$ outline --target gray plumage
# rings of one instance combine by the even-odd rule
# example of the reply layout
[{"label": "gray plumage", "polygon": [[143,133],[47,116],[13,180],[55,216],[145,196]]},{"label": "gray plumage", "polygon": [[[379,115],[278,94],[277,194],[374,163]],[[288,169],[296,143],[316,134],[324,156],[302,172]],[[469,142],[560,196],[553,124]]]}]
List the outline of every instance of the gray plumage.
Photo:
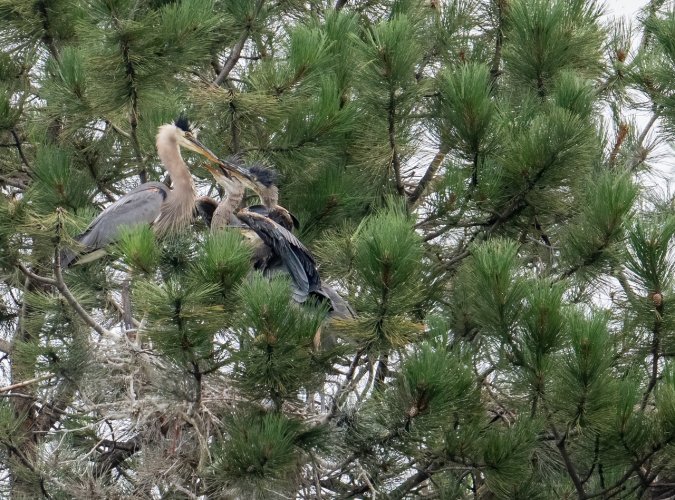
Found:
[{"label": "gray plumage", "polygon": [[61,253],[61,266],[66,267],[76,262],[81,263],[88,262],[105,254],[105,247],[117,239],[121,228],[144,224],[152,224],[155,231],[161,235],[182,230],[192,222],[196,196],[191,175],[180,153],[180,146],[200,154],[213,161],[219,161],[217,157],[196,138],[196,134],[190,127],[186,119],[182,117],[173,124],[167,124],[159,127],[156,139],[156,144],[158,155],[164,167],[170,173],[173,184],[173,190],[158,182],[144,183],[123,196],[103,211],[76,240],[85,248],[83,254],[79,256],[69,248]]},{"label": "gray plumage", "polygon": [[[357,316],[347,301],[342,298],[333,288],[322,284],[315,261],[311,253],[291,232],[294,227],[299,228],[299,221],[287,210],[278,204],[278,190],[275,184],[275,176],[272,171],[255,166],[248,169],[239,164],[220,160],[216,162],[221,168],[209,168],[216,181],[225,189],[226,195],[214,211],[211,202],[205,202],[196,208],[207,224],[212,223],[211,230],[226,227],[238,227],[254,247],[254,266],[268,275],[280,272],[288,273],[293,281],[292,290],[294,302],[303,303],[311,296],[329,304],[329,321],[316,332],[314,340],[316,349],[329,349],[337,343],[337,334],[331,327],[332,319],[349,319]],[[237,211],[245,187],[255,190],[263,205],[256,205]],[[326,325],[326,333],[322,331]]]},{"label": "gray plumage", "polygon": [[67,267],[75,262],[86,263],[98,257],[96,251],[108,245],[116,240],[122,227],[132,227],[139,224],[151,224],[159,217],[162,205],[169,194],[169,187],[159,182],[148,182],[136,188],[124,195],[98,215],[90,224],[86,231],[75,238],[85,249],[79,256],[69,248],[61,252],[61,267]]},{"label": "gray plumage", "polygon": [[256,267],[271,275],[283,269],[290,275],[293,282],[293,297],[295,301],[300,303],[304,302],[311,293],[321,290],[321,282],[315,261],[309,250],[289,231],[269,218],[258,213],[247,210],[242,210],[237,213],[238,218],[257,234],[264,246],[256,252]]}]

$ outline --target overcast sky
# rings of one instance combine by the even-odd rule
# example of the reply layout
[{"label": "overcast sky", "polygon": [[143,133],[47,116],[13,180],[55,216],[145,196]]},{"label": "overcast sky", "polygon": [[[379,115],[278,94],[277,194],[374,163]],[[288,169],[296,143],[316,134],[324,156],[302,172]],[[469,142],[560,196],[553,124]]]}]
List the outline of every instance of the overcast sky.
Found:
[{"label": "overcast sky", "polygon": [[[671,197],[673,189],[671,187],[675,181],[675,151],[670,144],[663,144],[655,150],[656,157],[652,156],[650,164],[655,167],[655,173],[656,178],[652,184],[655,188],[665,190]],[[637,20],[637,16],[640,9],[647,4],[647,0],[604,0],[605,11],[609,18],[621,16],[627,18],[636,28]],[[651,116],[649,112],[640,112],[635,115],[638,126],[644,126]],[[649,137],[654,137],[651,133]]]},{"label": "overcast sky", "polygon": [[632,15],[642,6],[647,2],[643,0],[606,0],[606,4],[608,12],[612,11],[615,15]]}]

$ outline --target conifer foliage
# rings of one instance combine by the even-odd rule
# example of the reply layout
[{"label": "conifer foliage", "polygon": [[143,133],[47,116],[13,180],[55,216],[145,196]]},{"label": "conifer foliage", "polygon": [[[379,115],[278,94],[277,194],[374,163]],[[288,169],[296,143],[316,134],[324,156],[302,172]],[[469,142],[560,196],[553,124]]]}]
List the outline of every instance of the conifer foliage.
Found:
[{"label": "conifer foliage", "polygon": [[[580,498],[672,498],[675,493],[675,273],[673,197],[662,185],[654,150],[670,155],[666,142],[675,132],[675,4],[651,0],[631,26],[610,19],[596,0],[381,0],[377,1],[165,0],[0,0],[0,496],[4,498]],[[147,227],[126,228],[101,260],[62,270],[58,256],[101,210],[144,181],[169,181],[154,150],[157,128],[183,113],[201,126],[200,140],[219,155],[247,165],[262,163],[279,171],[279,202],[300,219],[299,239],[315,256],[322,282],[347,299],[355,314],[337,314],[318,296],[297,304],[288,275],[255,271],[250,247],[237,228],[210,231],[200,219],[179,234],[159,235]],[[199,157],[183,152],[201,195],[224,196]]]}]

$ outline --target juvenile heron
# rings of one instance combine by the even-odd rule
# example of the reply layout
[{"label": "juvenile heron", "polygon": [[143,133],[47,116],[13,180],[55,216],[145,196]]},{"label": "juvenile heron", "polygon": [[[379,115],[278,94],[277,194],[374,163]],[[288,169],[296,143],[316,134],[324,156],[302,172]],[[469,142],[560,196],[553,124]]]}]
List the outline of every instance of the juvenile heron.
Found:
[{"label": "juvenile heron", "polygon": [[285,208],[278,204],[278,188],[276,184],[277,178],[276,172],[261,166],[253,166],[246,168],[229,161],[220,160],[217,162],[220,167],[220,176],[224,182],[219,182],[215,169],[209,169],[219,183],[223,188],[225,183],[231,183],[234,179],[244,186],[252,190],[257,194],[269,218],[289,230],[294,227],[299,229],[299,223],[296,217]]},{"label": "juvenile heron", "polygon": [[260,178],[269,179],[273,178],[261,167],[247,169],[237,166],[234,170],[229,162],[218,162],[223,169],[207,166],[217,183],[224,188],[225,194],[220,204],[209,198],[203,197],[197,200],[197,211],[213,231],[225,227],[234,227],[241,230],[254,247],[254,267],[267,275],[283,272],[289,273],[293,283],[293,299],[300,304],[312,296],[330,303],[330,318],[354,318],[355,314],[350,305],[332,288],[322,284],[315,260],[311,253],[290,231],[293,226],[297,226],[297,220],[284,208],[279,206],[276,186],[272,185],[275,196],[271,204],[269,199],[263,201],[264,205],[256,205],[239,210],[245,186],[239,179]]},{"label": "juvenile heron", "polygon": [[155,231],[160,234],[178,231],[189,225],[192,219],[196,196],[191,174],[180,153],[180,146],[198,153],[212,161],[221,162],[218,158],[196,138],[196,135],[185,118],[181,117],[173,123],[160,126],[156,138],[156,145],[159,157],[164,167],[171,177],[173,189],[160,182],[147,182],[135,188],[121,197],[95,218],[84,232],[75,238],[85,249],[79,254],[67,248],[61,254],[61,264],[64,268],[76,263],[81,264],[100,258],[105,254],[105,247],[117,239],[121,228],[142,224],[152,224]]},{"label": "juvenile heron", "polygon": [[[254,251],[253,260],[254,267],[267,275],[286,270],[293,282],[293,298],[298,302],[304,302],[309,294],[321,289],[320,280],[314,259],[309,251],[290,231],[294,225],[291,218],[281,217],[277,223],[270,216],[270,210],[262,205],[255,205],[240,210],[239,207],[243,199],[245,188],[236,176],[229,175],[229,171],[206,166],[225,192],[220,203],[208,197],[201,197],[196,200],[196,210],[212,231],[228,227],[237,228],[252,245]],[[258,168],[258,172],[264,172],[263,168]]]}]

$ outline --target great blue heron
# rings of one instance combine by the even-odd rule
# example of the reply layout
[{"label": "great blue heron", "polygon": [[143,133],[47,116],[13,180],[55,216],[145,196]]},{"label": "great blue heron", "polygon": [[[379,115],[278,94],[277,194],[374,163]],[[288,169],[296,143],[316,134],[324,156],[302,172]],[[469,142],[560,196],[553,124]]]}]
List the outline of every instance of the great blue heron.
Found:
[{"label": "great blue heron", "polygon": [[256,165],[246,168],[241,166],[234,162],[220,160],[216,163],[222,168],[218,169],[210,169],[211,173],[219,184],[227,190],[232,188],[226,188],[225,184],[232,185],[236,180],[245,187],[254,191],[259,197],[268,217],[283,227],[289,230],[300,227],[296,217],[285,208],[278,204],[278,188],[276,184],[277,176],[276,172],[270,169]]},{"label": "great blue heron", "polygon": [[[254,248],[253,263],[255,268],[268,275],[281,271],[288,272],[293,282],[293,298],[298,302],[304,302],[311,293],[319,292],[321,285],[319,276],[314,259],[309,251],[290,231],[294,225],[287,209],[271,211],[263,205],[254,205],[240,210],[239,207],[243,199],[245,188],[236,176],[231,175],[226,166],[226,171],[210,166],[206,166],[218,183],[225,190],[220,204],[207,197],[200,197],[196,203],[197,212],[213,231],[227,227],[238,228]],[[268,178],[273,178],[263,167],[255,167],[255,171]],[[278,222],[273,219],[276,215]]]},{"label": "great blue heron", "polygon": [[[262,168],[246,169],[228,162],[217,162],[224,170],[207,166],[217,183],[224,188],[225,194],[220,204],[207,197],[199,198],[196,209],[213,231],[225,227],[234,227],[240,229],[254,246],[254,267],[268,275],[278,272],[287,272],[293,281],[292,291],[294,300],[299,303],[305,302],[308,297],[314,297],[323,302],[329,302],[329,318],[354,318],[355,314],[350,305],[332,288],[322,284],[315,260],[311,253],[290,231],[294,224],[294,217],[284,208],[278,205],[277,187],[272,183],[255,190],[263,199],[258,189],[264,193],[274,192],[274,198],[263,200],[264,205],[252,206],[239,210],[239,204],[243,198],[244,184],[240,179],[246,179],[252,184],[256,178],[272,179],[273,177]],[[320,342],[325,349],[334,341],[319,340],[320,330],[315,341],[317,348]]]},{"label": "great blue heron", "polygon": [[105,255],[105,247],[117,239],[121,228],[142,224],[152,224],[155,231],[160,234],[177,231],[189,225],[192,219],[196,196],[191,174],[181,156],[180,146],[200,154],[212,161],[221,162],[218,158],[196,138],[196,135],[185,118],[181,117],[173,123],[160,126],[156,138],[156,146],[160,160],[171,177],[173,189],[160,182],[147,182],[128,192],[107,208],[93,220],[85,231],[75,238],[85,249],[79,254],[67,248],[61,254],[61,266],[66,267],[75,263],[86,263]]}]

